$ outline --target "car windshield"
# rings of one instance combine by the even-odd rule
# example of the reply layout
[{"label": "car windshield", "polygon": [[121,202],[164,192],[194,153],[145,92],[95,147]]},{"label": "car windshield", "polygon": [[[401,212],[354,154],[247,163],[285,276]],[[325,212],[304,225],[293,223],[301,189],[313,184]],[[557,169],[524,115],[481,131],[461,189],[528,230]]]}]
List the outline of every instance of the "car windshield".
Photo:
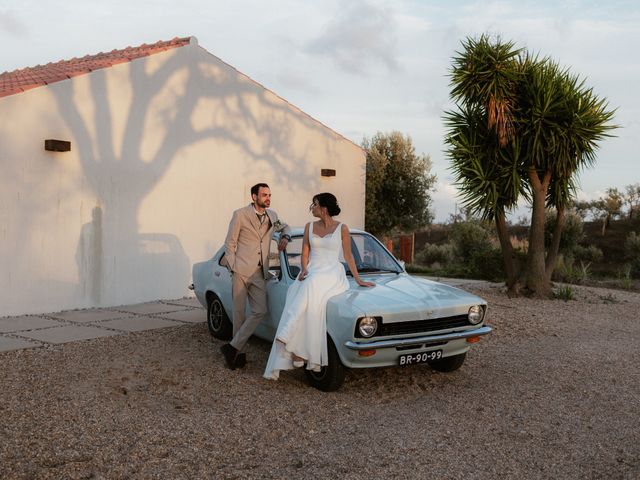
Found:
[{"label": "car windshield", "polygon": [[[365,233],[351,233],[351,243],[352,253],[359,273],[367,274],[372,273],[399,273],[403,270],[395,258],[388,252],[376,238],[369,234]],[[287,261],[289,272],[292,278],[296,278],[300,270],[301,255],[302,249],[302,235],[292,237],[291,241],[288,245],[286,251]],[[351,273],[341,251],[340,260],[344,267],[347,275],[351,275]]]}]

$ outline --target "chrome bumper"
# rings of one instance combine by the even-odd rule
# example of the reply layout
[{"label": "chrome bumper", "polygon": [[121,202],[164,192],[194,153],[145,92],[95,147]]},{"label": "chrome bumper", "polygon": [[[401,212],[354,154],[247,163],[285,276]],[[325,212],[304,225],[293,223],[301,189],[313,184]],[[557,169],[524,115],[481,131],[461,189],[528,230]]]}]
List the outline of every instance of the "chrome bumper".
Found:
[{"label": "chrome bumper", "polygon": [[486,335],[492,331],[491,326],[484,326],[479,328],[470,330],[438,335],[433,335],[387,340],[375,341],[364,343],[354,342],[349,340],[344,343],[346,347],[352,350],[363,350],[389,348],[412,345],[425,344],[427,345],[455,340],[464,339],[477,336]]}]

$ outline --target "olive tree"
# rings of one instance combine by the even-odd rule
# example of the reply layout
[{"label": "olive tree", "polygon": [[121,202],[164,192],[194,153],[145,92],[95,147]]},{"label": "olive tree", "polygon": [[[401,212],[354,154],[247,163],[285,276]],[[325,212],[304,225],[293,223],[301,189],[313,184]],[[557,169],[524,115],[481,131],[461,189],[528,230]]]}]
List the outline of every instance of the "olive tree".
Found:
[{"label": "olive tree", "polygon": [[640,209],[640,183],[631,184],[626,186],[626,193],[623,197],[625,202],[628,206],[628,219],[632,220],[631,219],[635,217]]},{"label": "olive tree", "polygon": [[387,134],[379,132],[370,139],[363,139],[362,146],[366,152],[366,191],[365,224],[367,230],[380,237],[388,234],[394,230],[413,230],[426,225],[432,221],[433,215],[430,209],[431,201],[430,193],[433,189],[436,179],[435,175],[430,174],[432,164],[428,156],[416,154],[410,137],[397,132]]}]

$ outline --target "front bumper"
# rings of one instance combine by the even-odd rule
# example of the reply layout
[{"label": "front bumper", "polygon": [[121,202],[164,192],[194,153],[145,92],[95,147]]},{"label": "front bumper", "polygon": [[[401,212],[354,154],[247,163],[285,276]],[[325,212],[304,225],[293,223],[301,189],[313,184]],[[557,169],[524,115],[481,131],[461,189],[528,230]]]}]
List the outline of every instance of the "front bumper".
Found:
[{"label": "front bumper", "polygon": [[417,337],[395,339],[365,342],[355,342],[350,340],[345,342],[344,345],[348,349],[357,351],[362,350],[380,349],[416,345],[424,345],[427,347],[432,344],[436,344],[489,334],[493,329],[489,326],[484,326],[474,329],[438,335],[428,335]]}]

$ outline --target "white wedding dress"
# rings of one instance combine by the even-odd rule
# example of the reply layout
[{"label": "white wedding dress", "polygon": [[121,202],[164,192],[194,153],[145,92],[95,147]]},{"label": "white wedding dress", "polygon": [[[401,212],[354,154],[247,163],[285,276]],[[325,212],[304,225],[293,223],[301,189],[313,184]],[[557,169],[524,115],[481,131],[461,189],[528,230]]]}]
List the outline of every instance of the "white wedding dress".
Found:
[{"label": "white wedding dress", "polygon": [[313,222],[309,224],[310,255],[308,265],[308,276],[302,281],[296,280],[288,290],[284,308],[263,377],[278,380],[280,370],[293,369],[292,353],[305,359],[307,369],[317,371],[327,364],[326,311],[327,301],[332,297],[348,290],[349,286],[344,267],[339,261],[342,246],[341,231],[342,225],[338,224],[333,233],[321,237],[313,233]]}]

